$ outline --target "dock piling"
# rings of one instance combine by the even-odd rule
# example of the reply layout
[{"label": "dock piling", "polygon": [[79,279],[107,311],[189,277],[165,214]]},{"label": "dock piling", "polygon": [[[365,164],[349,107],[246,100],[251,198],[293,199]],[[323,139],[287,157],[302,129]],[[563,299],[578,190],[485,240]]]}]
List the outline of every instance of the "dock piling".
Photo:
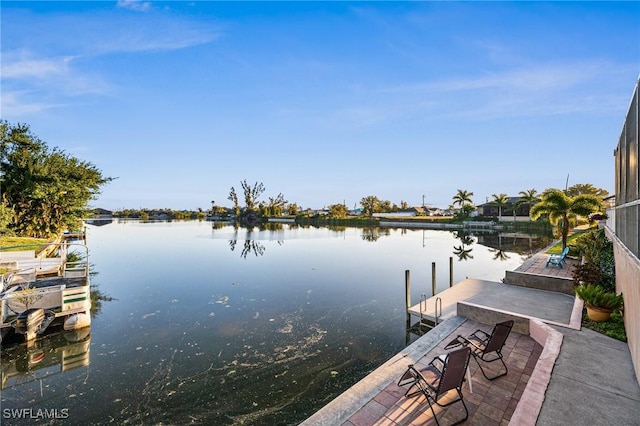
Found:
[{"label": "dock piling", "polygon": [[436,263],[434,262],[432,262],[432,296],[435,296],[436,294]]},{"label": "dock piling", "polygon": [[450,287],[454,286],[453,285],[453,257],[449,257],[449,263]]},{"label": "dock piling", "polygon": [[407,328],[410,328],[411,316],[409,309],[411,308],[411,299],[410,270],[405,270],[405,292],[406,308],[406,312]]}]

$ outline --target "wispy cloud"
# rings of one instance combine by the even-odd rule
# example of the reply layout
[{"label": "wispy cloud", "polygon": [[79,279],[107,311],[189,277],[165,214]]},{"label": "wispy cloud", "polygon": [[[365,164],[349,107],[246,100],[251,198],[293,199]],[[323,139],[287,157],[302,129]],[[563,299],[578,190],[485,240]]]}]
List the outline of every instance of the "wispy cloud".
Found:
[{"label": "wispy cloud", "polygon": [[[481,119],[491,119],[508,116],[543,116],[585,112],[606,111],[613,104],[619,104],[618,93],[601,93],[598,81],[615,78],[623,67],[605,62],[584,62],[559,64],[537,65],[456,78],[399,85],[379,90],[396,100],[420,102],[425,98],[433,101],[429,106],[431,117],[444,118],[463,117]],[[583,93],[590,93],[587,98]],[[585,85],[590,89],[585,91]]]},{"label": "wispy cloud", "polygon": [[63,76],[69,74],[69,65],[73,58],[71,57],[62,57],[40,58],[36,57],[27,50],[23,49],[15,52],[3,52],[2,71],[2,79],[35,79],[37,80],[48,79],[54,76]]},{"label": "wispy cloud", "polygon": [[3,115],[9,116],[20,117],[40,112],[62,106],[58,104],[43,102],[42,99],[36,100],[32,93],[24,91],[9,91],[3,90],[2,97],[0,102]]},{"label": "wispy cloud", "polygon": [[[161,11],[151,11],[149,2],[131,1],[119,1],[117,7],[150,12],[143,15],[112,11],[89,14],[69,14],[38,15],[20,11],[3,11],[3,34],[1,72],[3,91],[2,107],[4,115],[22,115],[74,103],[71,98],[90,95],[106,95],[113,92],[113,84],[107,80],[95,64],[102,56],[122,53],[178,50],[210,42],[218,38],[219,33],[211,23],[186,18]],[[26,22],[33,31],[23,31]],[[44,99],[53,100],[47,103]]]},{"label": "wispy cloud", "polygon": [[137,11],[148,11],[151,7],[151,2],[146,1],[134,0],[118,0],[117,5],[118,9],[119,8],[129,9]]}]

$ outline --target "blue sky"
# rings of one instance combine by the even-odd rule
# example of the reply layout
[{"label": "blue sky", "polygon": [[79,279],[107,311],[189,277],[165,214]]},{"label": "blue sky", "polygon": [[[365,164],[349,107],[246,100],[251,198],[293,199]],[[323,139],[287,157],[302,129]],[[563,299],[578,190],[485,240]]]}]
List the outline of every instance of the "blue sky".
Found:
[{"label": "blue sky", "polygon": [[448,206],[458,188],[472,191],[477,205],[499,192],[514,196],[526,189],[564,188],[564,184],[590,183],[613,192],[613,153],[640,69],[640,2],[247,2],[15,2],[1,2],[1,117],[11,123],[26,122],[41,140],[97,165],[105,175],[119,178],[107,185],[93,206],[107,208],[209,208],[211,200],[225,206],[231,185],[239,189],[241,180],[265,183],[264,199],[281,193],[290,201],[312,209],[344,201],[350,207],[369,194],[398,204],[403,200],[412,205]]}]

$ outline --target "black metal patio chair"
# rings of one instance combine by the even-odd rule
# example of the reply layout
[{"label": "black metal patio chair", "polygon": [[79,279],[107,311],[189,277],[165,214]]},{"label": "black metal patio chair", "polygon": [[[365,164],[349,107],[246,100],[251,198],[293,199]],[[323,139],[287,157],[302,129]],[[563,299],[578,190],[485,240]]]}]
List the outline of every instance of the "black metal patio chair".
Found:
[{"label": "black metal patio chair", "polygon": [[[508,374],[508,369],[503,359],[502,350],[514,324],[513,319],[495,324],[493,331],[489,334],[481,330],[477,330],[467,337],[458,335],[456,339],[449,343],[445,348],[447,349],[461,345],[471,349],[471,354],[476,361],[484,377],[491,381]],[[504,367],[504,372],[490,377],[486,373],[481,363],[491,363],[496,361],[500,361]]]},{"label": "black metal patio chair", "polygon": [[[446,356],[435,357],[427,367],[418,371],[413,364],[409,366],[398,382],[399,386],[410,385],[405,394],[408,398],[420,394],[424,395],[430,407],[437,425],[440,425],[433,406],[435,404],[441,407],[446,407],[460,401],[465,409],[465,417],[453,424],[460,424],[468,419],[468,410],[463,398],[462,388],[471,353],[470,348],[466,347],[448,353]],[[441,399],[451,391],[457,391],[457,397],[449,402],[441,403]],[[412,392],[413,387],[418,389]]]}]

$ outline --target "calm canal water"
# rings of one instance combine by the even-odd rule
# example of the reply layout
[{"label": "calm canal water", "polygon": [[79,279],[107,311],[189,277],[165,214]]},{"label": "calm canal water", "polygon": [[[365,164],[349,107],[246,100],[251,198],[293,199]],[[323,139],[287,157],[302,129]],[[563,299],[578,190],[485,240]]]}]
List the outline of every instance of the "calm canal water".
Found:
[{"label": "calm canal water", "polygon": [[431,292],[431,262],[437,262],[438,289],[447,288],[449,257],[454,257],[454,283],[469,277],[500,281],[506,270],[516,269],[530,254],[551,242],[548,237],[482,233],[473,236],[447,231],[404,229],[339,228],[304,228],[286,224],[250,231],[204,222],[141,223],[134,221],[117,221],[101,226],[87,225],[90,260],[96,273],[91,284],[109,299],[101,302],[88,335],[55,333],[40,339],[28,350],[25,345],[2,348],[2,424],[33,424],[34,419],[20,420],[7,410],[29,409],[32,417],[40,410],[57,410],[58,424],[211,424],[280,425],[299,423],[407,345],[404,304],[404,270],[411,270],[413,299],[416,304],[421,293]]}]

